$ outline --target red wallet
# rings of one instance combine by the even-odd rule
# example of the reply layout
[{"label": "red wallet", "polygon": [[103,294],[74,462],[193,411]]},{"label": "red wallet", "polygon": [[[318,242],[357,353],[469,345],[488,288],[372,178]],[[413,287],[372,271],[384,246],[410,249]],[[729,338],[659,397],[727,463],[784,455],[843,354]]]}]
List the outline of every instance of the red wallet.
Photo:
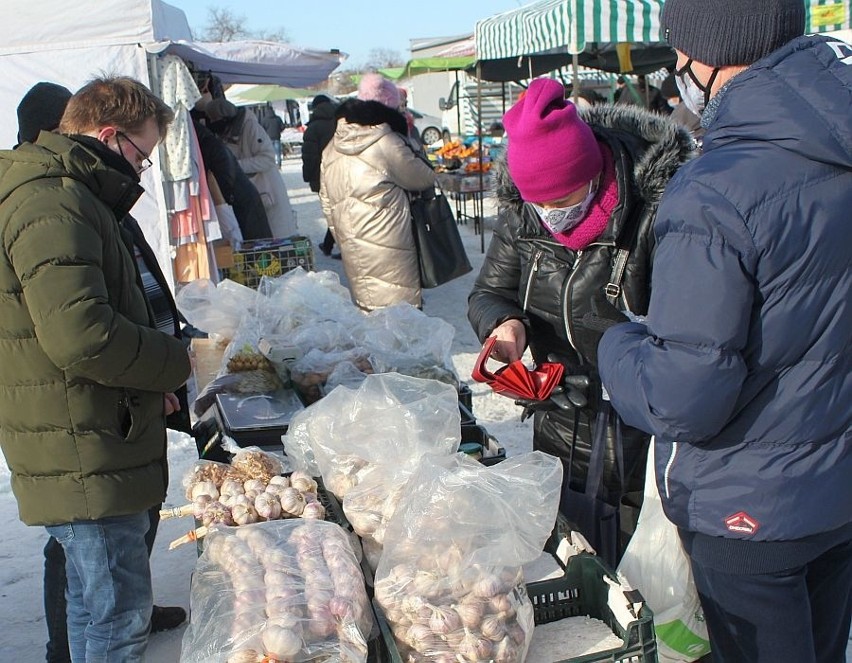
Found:
[{"label": "red wallet", "polygon": [[496,337],[489,337],[485,342],[475,364],[472,374],[474,380],[489,384],[496,393],[515,399],[546,400],[561,380],[564,372],[564,366],[559,363],[543,363],[531,371],[519,360],[512,362],[492,373],[485,368],[485,364],[489,357],[497,340]]}]

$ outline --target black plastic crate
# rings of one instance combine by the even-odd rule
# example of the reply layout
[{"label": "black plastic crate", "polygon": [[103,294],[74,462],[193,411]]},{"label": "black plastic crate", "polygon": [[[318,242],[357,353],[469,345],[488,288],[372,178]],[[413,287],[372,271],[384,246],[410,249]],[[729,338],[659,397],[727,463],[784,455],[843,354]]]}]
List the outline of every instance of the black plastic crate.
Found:
[{"label": "black plastic crate", "polygon": [[460,404],[462,405],[472,414],[473,410],[472,393],[471,387],[465,384],[460,384],[458,388],[458,399]]},{"label": "black plastic crate", "polygon": [[243,242],[240,249],[233,252],[234,262],[233,267],[222,270],[224,277],[256,289],[263,277],[277,277],[293,269],[300,267],[308,271],[314,271],[314,256],[310,239],[303,236],[293,236],[286,238],[262,239]]}]

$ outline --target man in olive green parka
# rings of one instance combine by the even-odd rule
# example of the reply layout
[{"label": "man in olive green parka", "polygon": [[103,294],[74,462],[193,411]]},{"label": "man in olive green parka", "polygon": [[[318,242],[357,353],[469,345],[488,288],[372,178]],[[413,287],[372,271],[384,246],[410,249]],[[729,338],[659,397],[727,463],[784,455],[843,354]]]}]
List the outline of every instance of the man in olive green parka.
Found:
[{"label": "man in olive green parka", "polygon": [[150,507],[163,501],[167,485],[165,418],[172,406],[166,395],[184,384],[191,370],[185,346],[175,337],[157,330],[137,276],[131,238],[118,224],[143,192],[138,179],[172,118],[172,112],[144,86],[128,77],[93,80],[71,98],[60,126],[61,135],[43,132],[36,142],[0,154],[0,445],[10,468],[21,519],[29,525],[43,525],[63,546],[67,557],[69,642],[73,660],[142,661],[151,609],[150,571],[144,539]]}]

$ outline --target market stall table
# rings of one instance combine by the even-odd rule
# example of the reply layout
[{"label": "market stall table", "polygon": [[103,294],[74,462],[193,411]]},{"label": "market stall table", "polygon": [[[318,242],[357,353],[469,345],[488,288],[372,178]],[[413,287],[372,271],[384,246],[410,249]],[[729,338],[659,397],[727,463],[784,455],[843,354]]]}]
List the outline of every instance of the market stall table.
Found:
[{"label": "market stall table", "polygon": [[[482,222],[484,218],[484,195],[491,187],[491,173],[474,172],[470,173],[456,172],[437,173],[437,183],[445,194],[454,201],[457,223],[466,223],[468,219],[473,221],[475,234],[479,234],[481,241],[481,250],[484,254],[484,235]],[[472,204],[472,215],[468,210],[468,203]]]}]

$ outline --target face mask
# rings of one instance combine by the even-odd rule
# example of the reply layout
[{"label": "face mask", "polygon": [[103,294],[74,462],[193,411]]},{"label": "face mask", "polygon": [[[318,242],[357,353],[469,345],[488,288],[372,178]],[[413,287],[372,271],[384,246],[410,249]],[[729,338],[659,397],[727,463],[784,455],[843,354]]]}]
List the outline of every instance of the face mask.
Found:
[{"label": "face mask", "polygon": [[545,226],[551,233],[556,234],[566,232],[580,223],[586,215],[591,204],[596,194],[597,190],[596,182],[590,183],[589,191],[584,200],[577,204],[562,208],[554,208],[546,209],[534,204],[533,206]]},{"label": "face mask", "polygon": [[675,81],[680,92],[684,104],[691,112],[700,117],[709,101],[711,88],[719,72],[718,68],[714,69],[706,86],[702,85],[697,79],[691,68],[693,60],[690,58],[683,67],[676,71]]}]

